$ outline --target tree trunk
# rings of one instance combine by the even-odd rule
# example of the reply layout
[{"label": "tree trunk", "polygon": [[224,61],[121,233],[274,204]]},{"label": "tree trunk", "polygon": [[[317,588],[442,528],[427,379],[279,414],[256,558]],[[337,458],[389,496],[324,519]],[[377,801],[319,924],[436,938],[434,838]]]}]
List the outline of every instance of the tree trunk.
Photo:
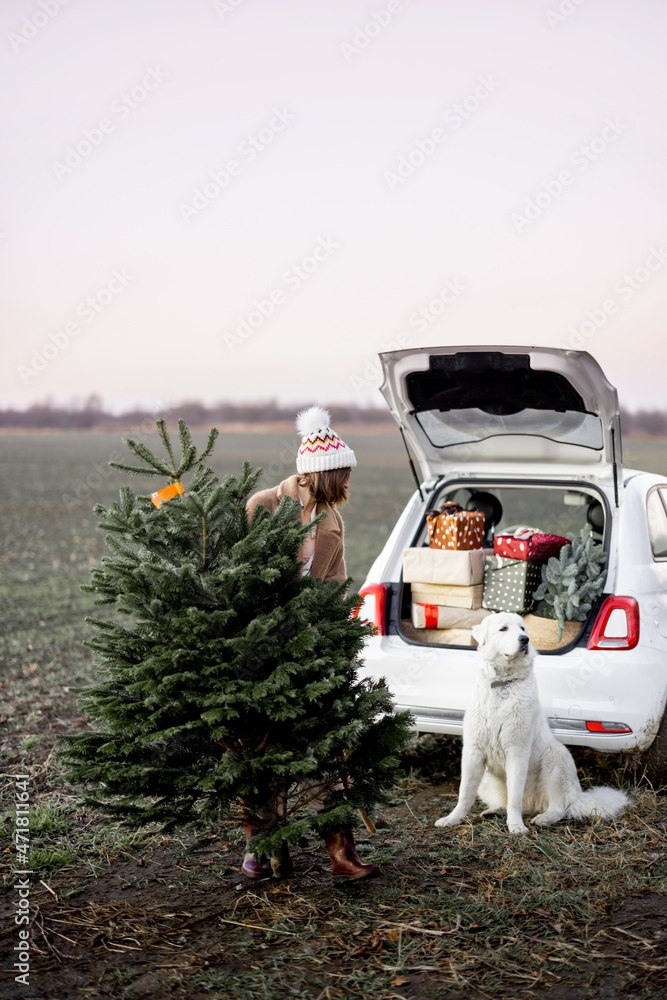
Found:
[{"label": "tree trunk", "polygon": [[289,877],[294,871],[292,861],[289,852],[288,844],[284,843],[280,846],[278,854],[270,856],[270,861],[273,877],[279,879]]}]

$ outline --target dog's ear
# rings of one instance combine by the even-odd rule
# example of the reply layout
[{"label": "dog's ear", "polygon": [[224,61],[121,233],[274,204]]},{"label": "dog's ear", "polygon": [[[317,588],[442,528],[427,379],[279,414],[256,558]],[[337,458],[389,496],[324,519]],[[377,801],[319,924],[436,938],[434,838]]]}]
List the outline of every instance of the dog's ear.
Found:
[{"label": "dog's ear", "polygon": [[482,646],[486,640],[487,636],[487,626],[489,615],[482,620],[482,621],[471,628],[471,634],[478,644],[478,646]]}]

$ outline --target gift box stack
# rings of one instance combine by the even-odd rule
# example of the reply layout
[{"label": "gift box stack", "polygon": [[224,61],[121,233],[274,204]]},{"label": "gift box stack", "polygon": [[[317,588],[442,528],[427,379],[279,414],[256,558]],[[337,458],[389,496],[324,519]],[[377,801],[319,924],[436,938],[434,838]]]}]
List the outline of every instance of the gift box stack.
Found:
[{"label": "gift box stack", "polygon": [[474,645],[470,629],[489,613],[482,609],[484,566],[484,515],[477,511],[463,511],[458,504],[446,503],[441,510],[427,513],[429,547],[405,549],[403,564],[403,580],[411,584],[412,596],[412,623],[415,629],[438,630],[434,641],[451,644]]},{"label": "gift box stack", "polygon": [[531,528],[519,528],[512,534],[500,534],[494,540],[494,554],[486,559],[484,571],[482,607],[490,611],[501,611],[525,614],[531,610],[534,602],[532,596],[542,580],[542,566],[551,556],[558,555],[562,547],[569,543],[569,539],[556,535],[539,532]]}]

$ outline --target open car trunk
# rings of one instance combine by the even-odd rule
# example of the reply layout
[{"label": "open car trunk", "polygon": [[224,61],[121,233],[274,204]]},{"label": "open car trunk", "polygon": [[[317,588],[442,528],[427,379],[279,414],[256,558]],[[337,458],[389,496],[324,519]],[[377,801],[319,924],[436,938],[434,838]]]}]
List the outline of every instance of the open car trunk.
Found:
[{"label": "open car trunk", "polygon": [[622,467],[618,395],[595,360],[586,352],[530,347],[485,347],[437,347],[390,352],[380,355],[384,378],[381,390],[410,447],[420,464],[423,480],[454,476],[462,471],[471,476],[495,474],[522,477],[586,479],[614,486],[617,504],[622,482]]},{"label": "open car trunk", "polygon": [[[575,484],[496,482],[489,479],[474,482],[451,482],[443,485],[435,503],[436,509],[443,501],[454,501],[466,510],[475,509],[485,512],[484,563],[493,563],[494,539],[499,535],[513,535],[518,529],[529,528],[572,540],[588,525],[596,542],[608,550],[610,502],[604,491],[591,486],[580,487]],[[439,646],[476,647],[470,629],[492,611],[484,606],[487,567],[483,586],[478,586],[475,599],[465,600],[459,608],[459,593],[453,601],[452,594],[457,590],[467,598],[474,589],[461,587],[448,590],[444,600],[430,594],[438,589],[412,580],[403,580],[393,594],[394,612],[391,616],[398,632],[409,642]],[[541,652],[564,651],[586,638],[588,625],[602,600],[602,595],[582,621],[568,621],[559,640],[556,621],[539,616],[539,602],[531,597],[541,580],[543,562],[532,564],[524,605],[513,609],[522,614],[534,647]],[[423,519],[410,548],[418,552],[429,549],[426,521]],[[527,563],[517,561],[520,576],[527,568]],[[444,607],[428,607],[431,600]],[[505,560],[505,569],[513,561]]]},{"label": "open car trunk", "polygon": [[[573,540],[587,523],[608,552],[611,508],[622,503],[622,468],[619,407],[616,391],[589,353],[554,348],[478,346],[409,349],[380,355],[384,376],[381,388],[408,446],[420,464],[423,480],[437,487],[430,506],[454,499],[465,511],[480,510],[485,514],[483,586],[478,578],[474,595],[456,589],[445,593],[446,579],[439,584],[404,578],[393,598],[395,627],[411,642],[474,647],[470,628],[492,610],[511,610],[523,614],[534,646],[541,650],[563,650],[584,639],[587,622],[569,621],[560,640],[553,633],[554,621],[533,613],[539,608],[533,594],[541,581],[542,564],[537,559],[517,565],[499,563],[493,537],[525,528]],[[519,587],[518,608],[493,605],[499,590],[509,593]],[[429,546],[424,520],[411,545],[417,549]],[[463,599],[460,615],[449,606]],[[460,547],[447,541],[445,548]]]}]

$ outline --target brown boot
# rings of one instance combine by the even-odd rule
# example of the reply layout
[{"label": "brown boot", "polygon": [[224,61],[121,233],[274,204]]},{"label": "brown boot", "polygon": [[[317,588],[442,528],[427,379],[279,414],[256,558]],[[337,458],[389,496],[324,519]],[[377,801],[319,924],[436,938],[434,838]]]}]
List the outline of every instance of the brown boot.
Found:
[{"label": "brown boot", "polygon": [[352,880],[376,876],[381,874],[380,870],[376,865],[363,863],[357,853],[351,828],[346,828],[336,832],[328,832],[325,836],[325,843],[332,862],[332,879],[337,880]]},{"label": "brown boot", "polygon": [[[266,856],[262,855],[258,857],[253,852],[246,852],[244,856],[241,868],[243,874],[252,879],[258,879],[272,876],[272,871],[270,863]],[[257,825],[253,821],[248,811],[244,806],[243,811],[243,826],[245,835],[248,842],[257,834],[258,830]]]}]

